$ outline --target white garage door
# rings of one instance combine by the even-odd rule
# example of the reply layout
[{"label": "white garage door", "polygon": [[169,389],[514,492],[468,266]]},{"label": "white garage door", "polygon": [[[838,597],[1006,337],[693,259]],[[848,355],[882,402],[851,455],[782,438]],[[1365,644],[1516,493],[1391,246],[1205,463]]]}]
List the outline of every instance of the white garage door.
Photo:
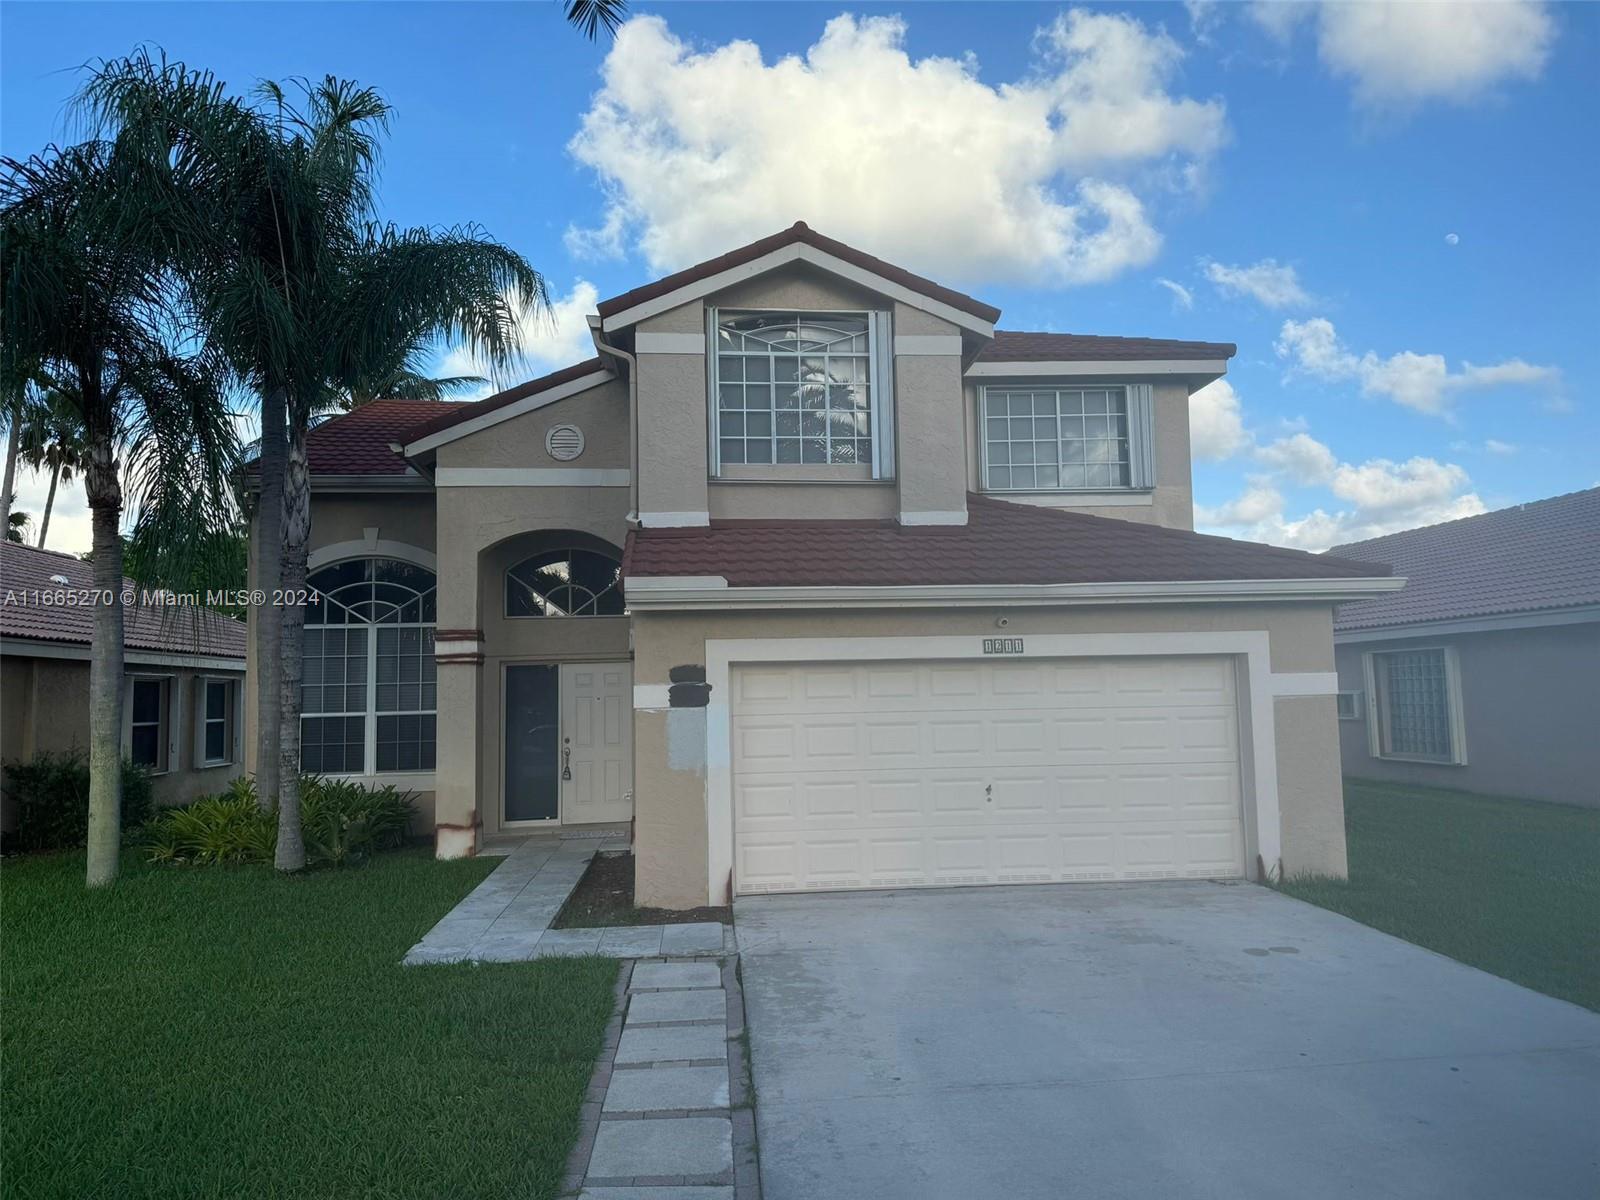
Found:
[{"label": "white garage door", "polygon": [[1245,869],[1234,672],[1229,659],[1183,657],[744,666],[734,671],[732,733],[736,889],[742,893],[836,889],[1066,881],[1239,877]]}]

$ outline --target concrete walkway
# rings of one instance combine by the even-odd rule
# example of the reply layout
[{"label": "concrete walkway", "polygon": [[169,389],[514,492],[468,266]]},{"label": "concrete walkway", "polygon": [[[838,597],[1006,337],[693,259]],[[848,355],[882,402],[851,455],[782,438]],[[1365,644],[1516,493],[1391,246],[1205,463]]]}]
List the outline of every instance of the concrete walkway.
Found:
[{"label": "concrete walkway", "polygon": [[715,922],[679,923],[649,926],[553,930],[549,928],[598,851],[624,847],[609,840],[532,837],[513,848],[501,864],[476,888],[439,921],[403,958],[406,965],[464,962],[519,962],[547,956],[597,955],[622,958],[732,954],[736,950],[732,927]]},{"label": "concrete walkway", "polygon": [[1433,1200],[1563,1200],[1600,1193],[1600,1015],[1516,985],[1257,885],[1058,885],[751,898],[736,903],[759,1132],[762,1186],[767,1200],[1058,1200],[1063,1196],[1232,1200],[1245,1194]]},{"label": "concrete walkway", "polygon": [[605,1047],[586,1096],[584,1130],[569,1162],[566,1196],[576,1192],[582,1200],[760,1200],[755,1167],[753,1114],[748,1105],[742,1047],[742,1005],[732,961],[653,961],[623,967],[627,978],[620,1016],[608,1030]]}]

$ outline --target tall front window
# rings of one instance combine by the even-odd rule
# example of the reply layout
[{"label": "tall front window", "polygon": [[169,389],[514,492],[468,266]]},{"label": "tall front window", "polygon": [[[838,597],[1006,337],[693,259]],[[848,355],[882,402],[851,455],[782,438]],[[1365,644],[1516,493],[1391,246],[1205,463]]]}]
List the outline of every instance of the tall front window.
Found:
[{"label": "tall front window", "polygon": [[750,313],[720,312],[715,314],[714,398],[715,467],[783,465],[878,468],[876,474],[887,474],[874,459],[874,439],[879,435],[872,313]]},{"label": "tall front window", "polygon": [[1060,388],[1023,386],[984,389],[981,420],[984,455],[984,487],[991,491],[1113,490],[1149,486],[1147,451],[1148,429],[1148,388],[1116,386]]},{"label": "tall front window", "polygon": [[364,774],[434,770],[435,761],[436,692],[434,650],[436,579],[430,570],[397,560],[375,558],[346,561],[310,574],[308,584],[320,597],[306,612],[301,760],[304,771],[329,774]]}]

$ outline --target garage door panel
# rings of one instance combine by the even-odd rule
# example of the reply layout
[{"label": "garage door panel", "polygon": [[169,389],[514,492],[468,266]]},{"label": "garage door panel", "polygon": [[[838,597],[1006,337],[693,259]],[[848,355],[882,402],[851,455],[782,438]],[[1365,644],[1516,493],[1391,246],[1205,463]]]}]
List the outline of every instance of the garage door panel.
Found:
[{"label": "garage door panel", "polygon": [[1017,663],[832,664],[735,671],[732,682],[736,877],[740,892],[1021,882],[1236,876],[1244,873],[1234,673],[1226,659],[1050,660]]}]

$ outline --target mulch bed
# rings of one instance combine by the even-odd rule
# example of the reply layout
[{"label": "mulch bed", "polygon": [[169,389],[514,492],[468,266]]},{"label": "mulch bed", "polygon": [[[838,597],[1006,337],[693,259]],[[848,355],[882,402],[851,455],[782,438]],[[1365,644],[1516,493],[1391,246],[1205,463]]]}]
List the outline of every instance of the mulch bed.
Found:
[{"label": "mulch bed", "polygon": [[716,921],[725,924],[732,924],[732,911],[730,906],[709,906],[680,910],[634,906],[635,860],[632,853],[596,855],[586,872],[552,924],[551,928],[586,928]]}]

